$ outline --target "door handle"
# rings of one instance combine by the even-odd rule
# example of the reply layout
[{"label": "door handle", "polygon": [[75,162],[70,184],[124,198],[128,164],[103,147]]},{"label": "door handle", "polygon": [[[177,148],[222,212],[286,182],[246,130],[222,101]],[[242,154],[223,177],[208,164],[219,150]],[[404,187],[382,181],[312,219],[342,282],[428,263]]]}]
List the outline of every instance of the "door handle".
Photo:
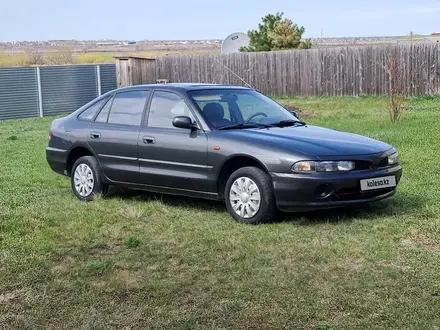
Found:
[{"label": "door handle", "polygon": [[154,137],[149,136],[145,136],[142,138],[143,142],[143,143],[148,144],[154,144],[156,141]]},{"label": "door handle", "polygon": [[98,132],[91,132],[90,135],[91,138],[94,139],[99,139],[101,136],[102,135]]}]

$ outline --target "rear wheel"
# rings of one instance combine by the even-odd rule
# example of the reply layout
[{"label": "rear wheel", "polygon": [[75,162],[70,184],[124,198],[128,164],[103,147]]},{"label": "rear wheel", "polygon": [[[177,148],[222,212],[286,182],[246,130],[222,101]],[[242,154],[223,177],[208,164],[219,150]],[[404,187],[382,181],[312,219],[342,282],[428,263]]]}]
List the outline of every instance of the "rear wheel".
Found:
[{"label": "rear wheel", "polygon": [[100,194],[105,195],[108,190],[108,185],[103,183],[101,177],[102,179],[101,169],[100,171],[99,165],[95,157],[91,156],[85,156],[78,159],[74,164],[72,168],[71,177],[71,184],[73,193],[81,200],[86,201],[94,200],[93,199],[96,194]]},{"label": "rear wheel", "polygon": [[277,215],[277,210],[273,189],[270,178],[267,173],[256,167],[245,167],[237,170],[230,176],[226,184],[225,195],[226,206],[229,212],[234,219],[239,222],[251,224],[257,224],[271,221]]}]

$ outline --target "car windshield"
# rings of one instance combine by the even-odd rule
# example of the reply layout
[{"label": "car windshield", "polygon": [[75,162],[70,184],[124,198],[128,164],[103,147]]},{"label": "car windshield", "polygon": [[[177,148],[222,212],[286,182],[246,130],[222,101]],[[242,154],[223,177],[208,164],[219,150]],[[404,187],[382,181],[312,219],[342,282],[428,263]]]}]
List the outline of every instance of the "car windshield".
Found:
[{"label": "car windshield", "polygon": [[289,126],[285,123],[290,123],[292,126],[300,122],[294,115],[273,100],[254,90],[240,89],[210,89],[206,90],[198,90],[188,92],[190,99],[198,106],[199,110],[207,122],[215,129],[240,128],[250,128],[267,127],[281,123],[285,126]]}]

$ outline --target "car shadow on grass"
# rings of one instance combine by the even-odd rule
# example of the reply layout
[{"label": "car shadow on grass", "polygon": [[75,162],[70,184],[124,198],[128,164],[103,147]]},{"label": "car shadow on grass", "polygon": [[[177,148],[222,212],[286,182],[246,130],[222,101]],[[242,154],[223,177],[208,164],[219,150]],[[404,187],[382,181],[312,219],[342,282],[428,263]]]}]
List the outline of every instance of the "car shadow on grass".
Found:
[{"label": "car shadow on grass", "polygon": [[379,218],[396,217],[410,216],[419,215],[421,210],[425,204],[425,200],[418,195],[398,192],[397,194],[385,200],[346,207],[305,212],[291,213],[283,213],[280,218],[271,223],[292,222],[301,225],[310,225],[323,223],[349,222],[354,221],[371,220]]},{"label": "car shadow on grass", "polygon": [[[385,200],[348,207],[314,211],[289,213],[283,213],[270,223],[273,224],[284,223],[288,222],[300,225],[310,225],[322,223],[329,223],[346,222],[366,220],[389,217],[419,215],[426,201],[421,196],[405,192],[398,192],[397,194]],[[172,207],[192,207],[201,210],[213,212],[223,213],[227,212],[224,202],[207,200],[174,195],[165,195],[136,190],[113,187],[108,193],[107,198],[120,198],[126,200],[130,200],[146,202],[152,202],[161,201],[164,205]]]},{"label": "car shadow on grass", "polygon": [[174,207],[191,207],[206,211],[222,212],[226,212],[226,208],[224,202],[220,201],[202,199],[176,195],[169,195],[156,193],[152,193],[140,190],[127,189],[119,187],[111,187],[106,197],[107,198],[121,198],[119,199],[147,202],[155,202],[159,201],[167,206]]}]

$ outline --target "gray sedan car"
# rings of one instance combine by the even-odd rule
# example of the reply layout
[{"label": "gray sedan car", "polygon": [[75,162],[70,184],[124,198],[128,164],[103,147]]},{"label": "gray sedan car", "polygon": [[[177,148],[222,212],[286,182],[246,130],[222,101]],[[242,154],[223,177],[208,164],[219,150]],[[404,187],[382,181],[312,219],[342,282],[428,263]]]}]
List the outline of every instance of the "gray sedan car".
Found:
[{"label": "gray sedan car", "polygon": [[386,143],[362,136],[309,125],[299,119],[297,115],[255,90],[243,87],[208,84],[156,84],[134,86],[110,91],[63,118],[54,120],[51,126],[46,154],[49,165],[55,172],[70,177],[73,192],[80,200],[89,201],[97,194],[105,194],[110,184],[160,193],[181,195],[224,201],[228,210],[234,219],[240,222],[256,224],[273,219],[279,211],[303,211],[346,206],[380,200],[394,195],[402,173],[397,149]]}]

